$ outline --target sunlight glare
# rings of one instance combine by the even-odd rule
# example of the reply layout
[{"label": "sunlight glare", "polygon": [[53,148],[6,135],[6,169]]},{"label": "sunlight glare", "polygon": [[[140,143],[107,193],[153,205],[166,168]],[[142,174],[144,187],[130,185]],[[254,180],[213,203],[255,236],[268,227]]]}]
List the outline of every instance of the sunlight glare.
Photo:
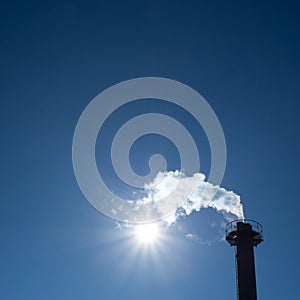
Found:
[{"label": "sunlight glare", "polygon": [[157,242],[160,237],[160,235],[159,226],[156,224],[146,224],[142,225],[137,225],[135,228],[134,233],[135,237],[140,243],[145,244],[152,244],[156,242]]}]

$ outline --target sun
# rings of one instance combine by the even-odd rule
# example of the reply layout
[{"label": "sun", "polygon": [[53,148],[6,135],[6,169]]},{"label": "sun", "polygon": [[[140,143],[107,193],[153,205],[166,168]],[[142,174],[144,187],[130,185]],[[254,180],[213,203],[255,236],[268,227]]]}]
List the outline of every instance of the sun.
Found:
[{"label": "sun", "polygon": [[142,225],[136,225],[134,229],[134,237],[136,238],[139,243],[146,245],[154,244],[157,243],[160,238],[160,229],[158,225],[156,224],[144,224]]}]

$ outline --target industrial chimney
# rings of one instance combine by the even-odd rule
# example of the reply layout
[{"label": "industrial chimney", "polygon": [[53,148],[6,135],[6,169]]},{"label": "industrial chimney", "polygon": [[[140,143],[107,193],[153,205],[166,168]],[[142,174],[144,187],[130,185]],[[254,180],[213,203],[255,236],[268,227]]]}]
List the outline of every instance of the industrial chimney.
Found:
[{"label": "industrial chimney", "polygon": [[236,254],[235,258],[236,260],[236,268],[237,290],[237,300],[257,300],[256,282],[255,273],[255,268],[253,246],[255,247],[263,241],[263,229],[261,225],[256,221],[250,220],[244,219],[246,220],[236,220],[227,224],[226,229],[226,239],[231,246],[235,246]]}]

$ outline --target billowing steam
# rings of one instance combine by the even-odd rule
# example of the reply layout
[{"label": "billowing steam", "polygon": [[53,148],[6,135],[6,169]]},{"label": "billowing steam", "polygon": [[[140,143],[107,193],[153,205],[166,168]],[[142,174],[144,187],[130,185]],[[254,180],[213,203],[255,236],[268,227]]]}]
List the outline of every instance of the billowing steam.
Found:
[{"label": "billowing steam", "polygon": [[[163,220],[170,224],[175,222],[180,216],[189,215],[194,211],[199,211],[206,208],[212,208],[224,214],[225,218],[229,220],[233,218],[243,219],[244,217],[243,207],[239,196],[232,191],[228,191],[221,187],[205,181],[205,175],[201,173],[197,173],[192,176],[187,176],[181,171],[171,171],[167,172],[162,172],[158,174],[153,182],[145,186],[147,196],[140,201],[147,202],[154,202],[160,215],[168,217]],[[172,210],[175,206],[178,209]],[[185,196],[188,194],[188,198]]]}]

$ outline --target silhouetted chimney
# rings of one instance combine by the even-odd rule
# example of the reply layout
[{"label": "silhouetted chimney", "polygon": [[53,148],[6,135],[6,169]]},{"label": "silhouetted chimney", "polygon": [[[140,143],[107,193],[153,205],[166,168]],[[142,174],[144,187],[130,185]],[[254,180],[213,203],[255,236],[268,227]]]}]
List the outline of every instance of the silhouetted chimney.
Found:
[{"label": "silhouetted chimney", "polygon": [[257,222],[252,220],[237,220],[227,224],[226,229],[226,239],[231,246],[235,246],[236,252],[236,261],[237,295],[238,300],[257,300],[255,269],[254,255],[253,246],[255,247],[263,241],[263,229],[261,225]]}]

